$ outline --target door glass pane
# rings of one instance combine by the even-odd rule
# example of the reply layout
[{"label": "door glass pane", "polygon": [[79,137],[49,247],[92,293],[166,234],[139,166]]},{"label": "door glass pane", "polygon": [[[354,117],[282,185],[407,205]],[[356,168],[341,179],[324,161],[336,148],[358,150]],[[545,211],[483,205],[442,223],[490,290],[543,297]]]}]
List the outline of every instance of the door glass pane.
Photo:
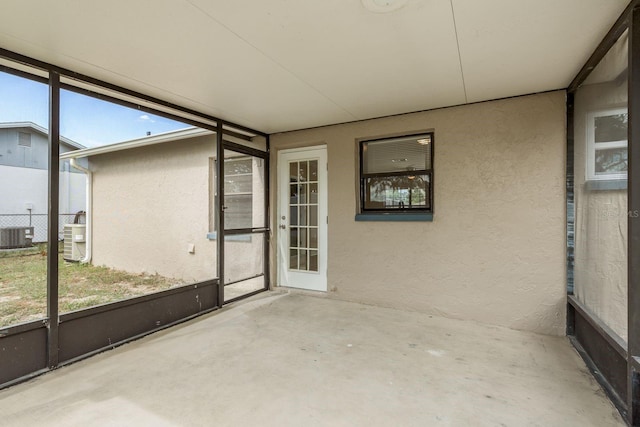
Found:
[{"label": "door glass pane", "polygon": [[293,270],[306,271],[318,271],[318,235],[319,231],[317,226],[318,220],[318,190],[318,160],[293,161],[289,165],[289,172],[291,176],[291,182],[297,181],[290,185],[292,196],[289,200],[289,219],[288,224],[290,228],[289,241],[290,261],[289,268]]},{"label": "door glass pane", "polygon": [[298,163],[296,162],[291,162],[289,166],[290,173],[290,182],[295,183],[299,182],[298,181]]},{"label": "door glass pane", "polygon": [[307,225],[307,206],[300,206],[299,214],[300,212],[299,219],[299,224],[303,226]]},{"label": "door glass pane", "polygon": [[312,248],[317,249],[318,247],[318,229],[316,228],[310,228],[309,231],[309,248]]},{"label": "door glass pane", "polygon": [[290,249],[290,269],[294,270],[298,269],[298,249]]},{"label": "door glass pane", "polygon": [[307,270],[308,268],[307,258],[308,254],[306,250],[300,250],[300,254],[299,258],[300,262],[299,269],[302,270]]},{"label": "door glass pane", "polygon": [[312,250],[310,251],[309,252],[309,270],[317,272],[318,270],[318,251],[316,250]]},{"label": "door glass pane", "polygon": [[295,183],[291,184],[290,185],[290,203],[293,204],[297,204],[298,202],[298,185]]},{"label": "door glass pane", "polygon": [[300,235],[299,242],[299,246],[302,248],[306,248],[307,246],[307,238],[308,228],[302,228],[301,227],[299,237]]},{"label": "door glass pane", "polygon": [[308,184],[300,184],[299,189],[300,204],[304,204],[308,203]]}]

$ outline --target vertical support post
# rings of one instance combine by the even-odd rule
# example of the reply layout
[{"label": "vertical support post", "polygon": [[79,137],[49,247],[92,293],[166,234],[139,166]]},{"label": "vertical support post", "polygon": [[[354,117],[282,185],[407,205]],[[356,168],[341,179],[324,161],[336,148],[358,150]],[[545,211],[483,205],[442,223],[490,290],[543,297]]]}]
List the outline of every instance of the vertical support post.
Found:
[{"label": "vertical support post", "polygon": [[640,426],[640,383],[638,370],[634,358],[640,357],[640,7],[636,4],[632,10],[629,22],[629,84],[628,159],[628,306],[628,373],[627,377],[628,385],[628,421],[631,426]]},{"label": "vertical support post", "polygon": [[52,70],[49,75],[49,142],[48,165],[48,211],[47,276],[47,311],[48,323],[47,358],[48,368],[53,369],[58,365],[59,357],[58,331],[59,321],[59,312],[58,299],[59,295],[58,282],[58,269],[59,247],[58,239],[59,233],[59,173],[60,97],[60,75]]},{"label": "vertical support post", "polygon": [[270,222],[270,213],[269,209],[270,203],[270,138],[267,134],[266,139],[266,155],[264,158],[265,165],[264,170],[265,175],[264,180],[264,208],[265,222],[264,224],[268,231],[264,233],[264,259],[263,263],[265,283],[264,284],[265,289],[270,289],[271,286],[270,267],[271,258],[270,253],[271,242],[270,235],[271,237]]},{"label": "vertical support post", "polygon": [[[569,91],[566,96],[566,124],[567,128],[566,157],[566,285],[567,295],[574,295],[574,290],[575,225],[574,173],[574,162],[575,158],[574,145],[574,102],[575,94]],[[575,335],[575,311],[572,305],[567,304],[566,331],[567,335]]]},{"label": "vertical support post", "polygon": [[217,195],[215,207],[215,218],[218,229],[216,230],[217,256],[217,265],[219,281],[218,292],[218,307],[222,308],[224,301],[224,281],[225,277],[224,264],[224,231],[225,227],[224,222],[224,157],[223,134],[223,122],[217,121],[216,138],[216,191]]}]

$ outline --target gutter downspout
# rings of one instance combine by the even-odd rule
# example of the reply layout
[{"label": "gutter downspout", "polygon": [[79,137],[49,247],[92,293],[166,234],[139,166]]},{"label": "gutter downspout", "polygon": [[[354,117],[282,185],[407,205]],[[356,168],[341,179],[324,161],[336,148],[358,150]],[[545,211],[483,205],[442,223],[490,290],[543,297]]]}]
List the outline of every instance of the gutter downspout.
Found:
[{"label": "gutter downspout", "polygon": [[88,169],[76,163],[76,158],[70,158],[70,165],[84,173],[86,176],[86,250],[85,257],[79,262],[85,264],[90,262],[92,257],[92,185],[92,172]]}]

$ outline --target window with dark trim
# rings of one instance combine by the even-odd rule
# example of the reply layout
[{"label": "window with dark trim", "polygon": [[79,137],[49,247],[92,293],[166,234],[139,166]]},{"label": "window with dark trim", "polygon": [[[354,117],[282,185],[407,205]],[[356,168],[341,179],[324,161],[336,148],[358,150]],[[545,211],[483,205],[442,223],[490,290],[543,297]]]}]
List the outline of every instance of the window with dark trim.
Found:
[{"label": "window with dark trim", "polygon": [[360,214],[390,214],[433,213],[433,154],[434,136],[432,132],[422,134],[380,139],[360,141]]}]

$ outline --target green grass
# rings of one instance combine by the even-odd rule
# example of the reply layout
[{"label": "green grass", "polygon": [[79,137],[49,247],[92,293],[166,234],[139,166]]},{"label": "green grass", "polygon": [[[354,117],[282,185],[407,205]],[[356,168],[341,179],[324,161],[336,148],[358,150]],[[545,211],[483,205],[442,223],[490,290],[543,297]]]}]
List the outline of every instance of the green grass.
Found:
[{"label": "green grass", "polygon": [[[64,262],[60,254],[59,263],[59,312],[63,313],[167,289],[182,284],[178,281],[157,275],[138,275],[103,267],[98,267],[86,264]],[[46,244],[24,250],[0,251],[0,327],[43,318],[46,316],[47,263]]]}]

